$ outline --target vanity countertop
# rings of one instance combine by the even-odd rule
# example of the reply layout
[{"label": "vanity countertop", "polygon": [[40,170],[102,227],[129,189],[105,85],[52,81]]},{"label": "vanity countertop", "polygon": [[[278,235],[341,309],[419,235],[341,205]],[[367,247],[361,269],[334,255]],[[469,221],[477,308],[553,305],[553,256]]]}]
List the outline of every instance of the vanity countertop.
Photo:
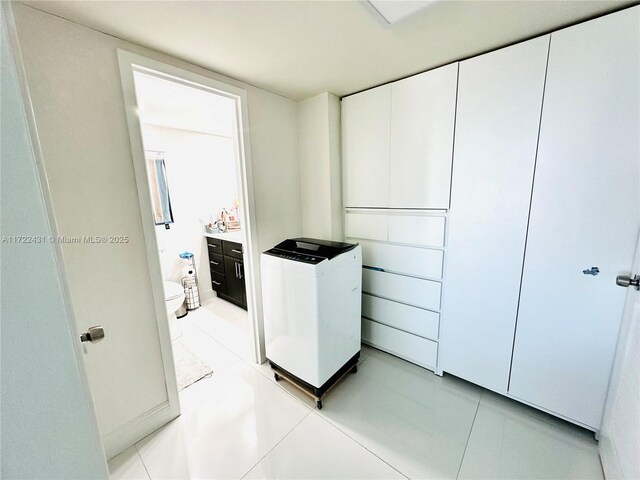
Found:
[{"label": "vanity countertop", "polygon": [[205,231],[203,232],[204,236],[221,240],[225,240],[237,243],[244,244],[242,230],[229,232],[219,233],[209,233]]}]

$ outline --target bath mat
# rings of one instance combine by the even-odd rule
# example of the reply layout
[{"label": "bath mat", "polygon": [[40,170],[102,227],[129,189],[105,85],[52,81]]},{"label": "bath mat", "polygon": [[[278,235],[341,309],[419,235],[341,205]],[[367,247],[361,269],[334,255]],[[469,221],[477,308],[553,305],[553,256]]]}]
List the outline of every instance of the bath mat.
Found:
[{"label": "bath mat", "polygon": [[187,348],[180,341],[173,342],[174,360],[176,371],[178,390],[181,391],[200,380],[211,375],[214,371],[201,360],[197,357]]}]

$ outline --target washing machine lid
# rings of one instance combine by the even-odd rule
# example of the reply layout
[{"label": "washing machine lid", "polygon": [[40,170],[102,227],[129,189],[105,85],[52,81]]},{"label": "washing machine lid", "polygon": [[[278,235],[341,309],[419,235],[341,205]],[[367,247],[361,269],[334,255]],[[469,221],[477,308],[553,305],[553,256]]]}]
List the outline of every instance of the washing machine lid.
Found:
[{"label": "washing machine lid", "polygon": [[182,286],[175,282],[169,281],[165,281],[164,284],[165,296],[165,300],[168,301],[173,300],[179,297],[184,294],[184,290]]},{"label": "washing machine lid", "polygon": [[292,239],[287,239],[264,253],[270,255],[284,258],[295,261],[316,264],[322,261],[331,259],[355,248],[357,244],[330,241],[318,239],[306,238],[296,238]]}]

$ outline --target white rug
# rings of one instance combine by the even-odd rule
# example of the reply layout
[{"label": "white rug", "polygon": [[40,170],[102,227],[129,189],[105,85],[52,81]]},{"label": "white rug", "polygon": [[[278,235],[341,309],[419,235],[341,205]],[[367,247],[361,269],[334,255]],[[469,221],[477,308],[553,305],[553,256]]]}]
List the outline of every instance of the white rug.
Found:
[{"label": "white rug", "polygon": [[176,371],[178,390],[181,391],[200,380],[211,375],[214,371],[201,360],[197,357],[186,347],[177,340],[173,345],[174,360]]}]

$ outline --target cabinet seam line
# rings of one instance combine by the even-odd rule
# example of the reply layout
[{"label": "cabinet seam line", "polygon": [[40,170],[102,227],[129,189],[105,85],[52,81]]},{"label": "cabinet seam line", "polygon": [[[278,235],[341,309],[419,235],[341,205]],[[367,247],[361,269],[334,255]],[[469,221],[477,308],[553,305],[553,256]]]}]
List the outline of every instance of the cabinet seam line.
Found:
[{"label": "cabinet seam line", "polygon": [[530,197],[524,246],[520,283],[517,302],[516,317],[514,327],[512,349],[507,388],[507,394],[510,390],[512,373],[518,322],[520,311],[520,307],[526,257],[527,246],[529,238],[532,204],[534,192],[536,175],[541,131],[546,91],[552,34],[549,34],[549,38],[547,50],[547,54],[541,104],[535,155],[532,179],[532,185]]}]

